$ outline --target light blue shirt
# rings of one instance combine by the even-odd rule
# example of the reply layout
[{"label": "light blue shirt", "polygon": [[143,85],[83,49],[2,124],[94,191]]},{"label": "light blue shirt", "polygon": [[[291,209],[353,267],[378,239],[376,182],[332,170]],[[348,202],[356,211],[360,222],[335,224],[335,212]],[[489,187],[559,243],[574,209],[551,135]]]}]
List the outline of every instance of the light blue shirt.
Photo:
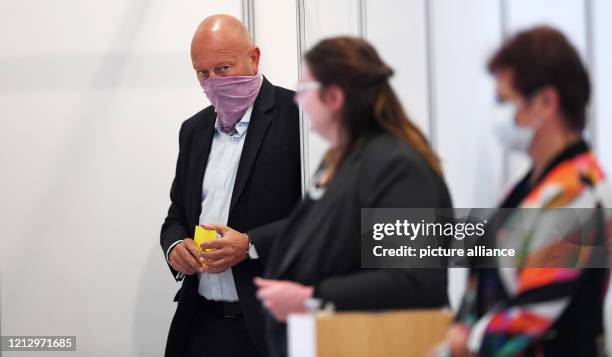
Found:
[{"label": "light blue shirt", "polygon": [[[253,107],[252,104],[235,127],[236,132],[228,135],[222,131],[219,120],[216,121],[212,144],[202,185],[201,212],[199,219],[199,224],[218,224],[227,225],[231,199],[240,159]],[[233,302],[239,301],[231,268],[219,274],[199,273],[199,294],[209,300]]]},{"label": "light blue shirt", "polygon": [[[227,225],[232,194],[244,142],[253,107],[252,104],[235,127],[236,132],[228,135],[222,131],[218,119],[215,123],[215,131],[202,185],[201,212],[199,219],[199,224],[220,224]],[[210,300],[232,302],[239,301],[231,268],[219,274],[199,273],[199,294]],[[184,240],[178,240],[172,244],[166,253],[166,260],[170,263],[169,254],[174,246]],[[253,254],[249,253],[252,259],[257,259],[257,253],[253,247]],[[184,275],[179,272],[175,278],[179,279]],[[217,239],[221,238],[217,233]]]}]

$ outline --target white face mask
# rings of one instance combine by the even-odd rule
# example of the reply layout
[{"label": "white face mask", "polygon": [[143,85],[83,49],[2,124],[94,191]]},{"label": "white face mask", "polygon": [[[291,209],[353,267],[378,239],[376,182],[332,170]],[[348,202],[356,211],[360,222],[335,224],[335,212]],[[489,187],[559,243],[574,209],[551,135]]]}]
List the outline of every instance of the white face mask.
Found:
[{"label": "white face mask", "polygon": [[529,150],[536,132],[540,125],[540,120],[536,120],[536,125],[526,126],[520,126],[515,123],[516,107],[511,103],[505,103],[499,106],[500,115],[503,115],[503,121],[496,124],[494,128],[494,132],[501,144],[501,145],[510,150],[525,153]]}]

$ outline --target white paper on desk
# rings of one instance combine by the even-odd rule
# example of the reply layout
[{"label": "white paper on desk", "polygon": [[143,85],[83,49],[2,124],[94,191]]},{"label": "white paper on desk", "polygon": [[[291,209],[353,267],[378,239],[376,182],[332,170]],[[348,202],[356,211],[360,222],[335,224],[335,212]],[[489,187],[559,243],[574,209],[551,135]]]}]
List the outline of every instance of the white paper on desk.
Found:
[{"label": "white paper on desk", "polygon": [[316,357],[316,352],[317,348],[316,343],[316,319],[315,315],[309,314],[291,314],[288,318],[287,328],[288,352],[288,357]]}]

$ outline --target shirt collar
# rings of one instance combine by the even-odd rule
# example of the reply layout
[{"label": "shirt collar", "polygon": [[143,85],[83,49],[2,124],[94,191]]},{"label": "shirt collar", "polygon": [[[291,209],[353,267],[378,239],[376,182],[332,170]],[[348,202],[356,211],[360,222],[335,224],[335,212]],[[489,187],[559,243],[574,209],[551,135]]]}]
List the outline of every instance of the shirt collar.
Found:
[{"label": "shirt collar", "polygon": [[247,109],[243,115],[240,121],[235,125],[236,133],[228,134],[222,131],[220,122],[217,117],[215,123],[215,128],[218,133],[228,135],[234,137],[241,137],[247,131],[248,125],[250,121],[253,108],[253,103]]}]

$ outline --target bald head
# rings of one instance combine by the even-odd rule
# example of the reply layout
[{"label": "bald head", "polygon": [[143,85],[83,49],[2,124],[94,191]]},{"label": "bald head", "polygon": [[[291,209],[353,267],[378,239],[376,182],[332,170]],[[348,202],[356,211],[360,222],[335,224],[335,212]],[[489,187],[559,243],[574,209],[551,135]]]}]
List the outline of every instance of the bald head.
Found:
[{"label": "bald head", "polygon": [[192,52],[202,46],[211,46],[215,45],[227,47],[240,47],[245,50],[254,46],[250,35],[243,23],[233,16],[222,14],[209,16],[201,22],[194,35],[192,42]]},{"label": "bald head", "polygon": [[211,77],[218,76],[245,75],[253,75],[257,73],[260,53],[258,48],[254,46],[252,39],[247,29],[242,22],[230,15],[221,14],[208,17],[201,22],[194,35],[191,45],[191,55],[193,64],[200,80],[204,80]]}]

